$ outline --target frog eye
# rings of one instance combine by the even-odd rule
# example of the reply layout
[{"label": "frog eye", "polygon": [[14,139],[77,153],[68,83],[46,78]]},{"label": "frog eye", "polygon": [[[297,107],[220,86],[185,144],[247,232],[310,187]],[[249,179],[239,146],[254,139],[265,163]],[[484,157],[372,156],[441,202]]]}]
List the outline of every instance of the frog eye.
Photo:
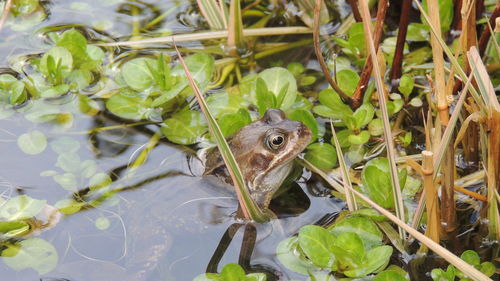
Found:
[{"label": "frog eye", "polygon": [[271,149],[275,150],[280,148],[280,147],[284,145],[285,141],[285,135],[281,133],[275,133],[271,135],[270,135],[267,140],[267,146]]}]

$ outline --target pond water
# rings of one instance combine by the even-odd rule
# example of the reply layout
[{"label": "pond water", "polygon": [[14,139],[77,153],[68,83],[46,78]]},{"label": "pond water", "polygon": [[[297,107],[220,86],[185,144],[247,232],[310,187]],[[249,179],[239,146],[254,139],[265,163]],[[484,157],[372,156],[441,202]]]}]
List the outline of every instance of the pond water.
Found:
[{"label": "pond water", "polygon": [[[344,204],[339,201],[311,193],[304,181],[308,175],[293,186],[288,194],[277,198],[271,205],[280,219],[262,225],[239,227],[242,222],[235,218],[237,202],[232,194],[222,190],[203,178],[193,150],[163,140],[149,152],[146,162],[137,168],[131,164],[145,148],[157,127],[153,124],[95,132],[99,128],[120,125],[120,120],[109,114],[88,115],[77,111],[79,102],[75,94],[58,98],[34,101],[21,106],[22,110],[0,120],[0,171],[0,191],[5,199],[23,195],[39,200],[46,200],[47,206],[53,206],[73,199],[98,200],[102,202],[56,219],[53,225],[32,236],[33,241],[44,241],[41,252],[26,250],[25,260],[32,265],[14,269],[5,262],[0,263],[1,280],[80,280],[99,281],[122,280],[191,280],[208,269],[231,262],[245,261],[247,272],[267,272],[269,280],[285,280],[300,276],[287,270],[276,260],[275,248],[280,241],[296,233],[302,225],[317,222],[327,213],[336,214]],[[0,66],[7,67],[26,61],[26,57],[46,51],[50,46],[47,36],[48,32],[77,27],[89,40],[114,38],[118,40],[130,35],[139,24],[161,18],[149,28],[157,34],[184,33],[196,30],[199,23],[199,16],[186,1],[154,1],[150,2],[113,0],[105,1],[41,1],[34,14],[34,24],[20,17],[7,22],[2,31]],[[47,141],[42,153],[26,153],[17,144],[19,136],[34,131],[42,133]],[[91,192],[93,180],[113,194]],[[46,122],[40,119],[55,115],[60,117],[60,122]],[[191,42],[183,46],[193,48],[200,47],[200,43]],[[232,242],[227,233],[235,232]],[[148,48],[146,52],[156,52],[155,48]],[[152,34],[145,29],[141,34]]]},{"label": "pond water", "polygon": [[[212,23],[201,15],[195,1],[109,0],[14,0],[11,15],[0,29],[0,249],[0,280],[138,281],[191,280],[205,272],[220,272],[225,264],[239,263],[247,273],[265,273],[268,280],[308,280],[302,259],[289,259],[286,267],[276,253],[281,241],[294,238],[304,225],[330,225],[336,218],[363,221],[357,225],[360,236],[361,252],[384,248],[387,261],[361,276],[377,273],[390,264],[393,271],[408,271],[412,280],[429,280],[432,268],[447,266],[440,257],[419,259],[394,250],[380,228],[382,219],[371,210],[348,217],[344,200],[318,176],[296,164],[291,181],[286,183],[269,206],[277,217],[266,223],[245,223],[236,216],[238,203],[234,195],[212,179],[203,176],[202,155],[213,143],[172,44],[152,43],[136,46],[109,46],[116,42],[209,31]],[[315,57],[310,31],[302,29],[291,35],[247,37],[246,49],[228,49],[225,39],[188,40],[177,42],[189,68],[200,88],[207,92],[207,102],[226,136],[263,115],[262,106],[281,108],[289,119],[301,121],[312,130],[313,140],[304,158],[339,176],[336,151],[328,122],[333,118],[349,165],[353,166],[351,178],[366,192],[370,193],[364,174],[367,166],[383,187],[391,185],[385,157],[383,135],[374,83],[370,83],[362,106],[354,112],[327,84]],[[414,25],[405,54],[405,73],[412,73],[398,88],[401,94],[391,94],[390,106],[398,154],[418,157],[426,144],[421,112],[425,107],[429,75],[433,68],[427,30],[419,23]],[[338,73],[342,90],[352,94],[358,84],[365,57],[362,25],[352,18],[348,1],[332,1],[321,12],[322,31],[329,34],[344,31],[339,37],[320,41],[329,66]],[[448,245],[457,255],[472,247],[488,262],[498,250],[498,242],[487,240],[484,227],[479,224],[481,204],[464,195],[457,195],[460,227],[450,233]],[[302,4],[315,1],[243,1],[246,27],[283,27],[311,25],[312,16]],[[407,219],[410,224],[421,190],[420,176],[409,168],[399,167]],[[388,13],[380,60],[392,61],[401,5],[393,1]],[[473,179],[461,182],[468,189],[481,194],[485,188],[478,161],[465,160],[458,150],[457,156],[458,174],[476,173]],[[393,209],[392,190],[387,189],[369,194]],[[305,259],[302,247],[295,246],[285,249],[294,255]],[[325,278],[327,270],[317,270],[318,276]],[[418,247],[414,242],[408,251],[414,253]],[[308,266],[317,263],[308,255]],[[373,259],[363,256],[366,265]],[[414,11],[412,21],[420,20]],[[273,2],[283,7],[274,10]]]}]

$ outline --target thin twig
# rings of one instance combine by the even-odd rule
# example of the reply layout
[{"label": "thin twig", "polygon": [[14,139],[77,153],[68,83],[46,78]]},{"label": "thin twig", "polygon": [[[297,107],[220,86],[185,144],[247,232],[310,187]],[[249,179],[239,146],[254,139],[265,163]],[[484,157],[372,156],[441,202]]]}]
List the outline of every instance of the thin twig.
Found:
[{"label": "thin twig", "polygon": [[12,4],[12,0],[7,0],[6,4],[5,5],[4,10],[0,19],[0,31],[1,31],[4,24],[8,17]]},{"label": "thin twig", "polygon": [[[364,68],[361,74],[360,80],[352,96],[352,104],[353,108],[361,107],[362,100],[372,73],[373,67],[372,61],[369,54],[365,63]],[[378,51],[383,29],[383,24],[389,4],[387,0],[379,0],[378,5],[374,35],[375,49]]]},{"label": "thin twig", "polygon": [[351,98],[339,88],[339,86],[333,80],[329,70],[327,66],[321,51],[319,40],[319,33],[320,35],[319,26],[320,10],[321,4],[321,0],[316,0],[316,5],[314,11],[314,24],[313,33],[314,49],[319,63],[325,77],[328,82],[331,86],[339,95],[345,102],[351,103]]}]

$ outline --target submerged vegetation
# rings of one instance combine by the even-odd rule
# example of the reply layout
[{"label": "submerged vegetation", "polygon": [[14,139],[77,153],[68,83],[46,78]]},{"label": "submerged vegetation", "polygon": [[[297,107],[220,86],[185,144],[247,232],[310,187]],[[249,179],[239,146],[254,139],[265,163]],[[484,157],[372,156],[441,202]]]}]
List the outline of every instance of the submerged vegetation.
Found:
[{"label": "submerged vegetation", "polygon": [[[0,165],[0,195],[0,253],[4,267],[0,267],[0,275],[19,276],[69,274],[64,266],[82,260],[118,265],[101,270],[131,276],[132,280],[312,280],[489,280],[498,276],[500,244],[500,180],[499,27],[500,3],[487,0],[320,1],[310,0],[282,1],[231,1],[205,0],[157,5],[135,0],[82,1],[5,0],[0,25],[1,38],[29,38],[30,46],[16,50],[16,43],[1,42],[0,105],[1,150],[7,155]],[[288,119],[302,122],[313,133],[311,142],[267,210],[261,210],[250,197],[238,166],[225,139],[259,118],[270,108],[282,109]],[[224,198],[201,189],[188,189],[179,177],[199,176],[193,162],[217,145],[235,183],[239,209],[223,215],[224,205],[211,205],[211,210],[182,209],[190,204]],[[201,246],[216,250],[210,260],[190,257],[194,249],[185,246],[177,259],[166,259],[173,244],[190,243],[188,233],[201,225],[197,235],[220,224],[229,226],[218,245],[208,240]],[[124,244],[109,251],[111,258],[80,249],[72,237],[89,232],[88,236]],[[175,191],[167,195],[180,201],[158,199],[154,193],[142,200],[126,196],[158,180]],[[193,264],[208,264],[206,272],[189,270],[189,276],[164,271],[185,258]],[[222,259],[235,235],[245,225],[239,260]],[[57,230],[82,216],[95,227],[79,223],[63,243]],[[317,198],[327,203],[308,216],[304,198]],[[66,18],[63,26],[49,18],[67,10],[83,18]],[[117,14],[115,21],[98,16],[99,7]],[[250,260],[272,255],[267,264],[254,264]],[[253,251],[261,243],[275,252]],[[182,197],[178,194],[200,192],[199,198]],[[169,148],[167,156],[156,153],[164,146]],[[184,210],[186,216],[174,217],[176,210]],[[298,218],[292,226],[286,224],[292,216]],[[120,27],[121,16],[131,21]],[[155,244],[143,246],[141,239]]]}]

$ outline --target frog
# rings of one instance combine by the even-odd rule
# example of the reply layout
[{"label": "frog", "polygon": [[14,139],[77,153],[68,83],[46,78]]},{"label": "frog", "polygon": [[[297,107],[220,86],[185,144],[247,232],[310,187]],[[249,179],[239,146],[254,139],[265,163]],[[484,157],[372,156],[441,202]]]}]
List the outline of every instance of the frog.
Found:
[{"label": "frog", "polygon": [[[271,108],[267,110],[261,118],[243,127],[227,139],[229,146],[242,173],[245,183],[254,202],[262,209],[268,209],[271,199],[287,177],[293,168],[293,161],[310,143],[312,135],[310,129],[301,122],[287,119],[283,110]],[[232,180],[218,149],[214,149],[206,155],[204,176],[214,176],[234,189]]]}]

